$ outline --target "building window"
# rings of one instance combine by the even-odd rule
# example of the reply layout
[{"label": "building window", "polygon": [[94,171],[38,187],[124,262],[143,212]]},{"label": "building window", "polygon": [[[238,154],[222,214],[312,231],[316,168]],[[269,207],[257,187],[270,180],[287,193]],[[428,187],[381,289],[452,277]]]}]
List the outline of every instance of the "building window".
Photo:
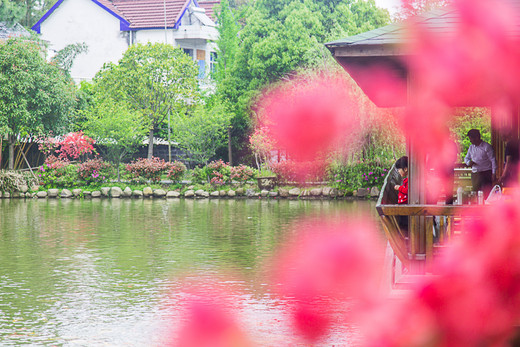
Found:
[{"label": "building window", "polygon": [[194,55],[194,50],[192,49],[183,48],[183,51],[193,59]]},{"label": "building window", "polygon": [[215,73],[216,67],[217,53],[215,52],[210,52],[210,69],[211,73]]}]

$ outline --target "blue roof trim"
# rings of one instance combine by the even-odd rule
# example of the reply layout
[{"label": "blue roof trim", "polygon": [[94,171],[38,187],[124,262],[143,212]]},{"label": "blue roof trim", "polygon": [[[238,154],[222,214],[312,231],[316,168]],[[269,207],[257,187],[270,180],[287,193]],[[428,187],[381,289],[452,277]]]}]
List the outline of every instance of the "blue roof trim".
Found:
[{"label": "blue roof trim", "polygon": [[36,24],[31,27],[32,30],[39,34],[41,34],[41,23],[47,19],[57,7],[59,7],[64,0],[59,0],[48,10]]},{"label": "blue roof trim", "polygon": [[188,9],[191,2],[193,2],[197,8],[198,6],[199,8],[198,2],[195,0],[190,0],[180,16],[178,21],[175,24],[173,28],[174,29],[178,29],[180,27],[181,23],[181,21],[183,17]]},{"label": "blue roof trim", "polygon": [[[32,30],[39,34],[41,34],[41,24],[62,4],[64,0],[58,0],[42,17],[36,24],[31,27]],[[129,28],[130,24],[127,20],[117,14],[96,0],[90,0],[93,2],[109,13],[115,17],[120,20],[120,27],[121,31],[125,27]]]}]

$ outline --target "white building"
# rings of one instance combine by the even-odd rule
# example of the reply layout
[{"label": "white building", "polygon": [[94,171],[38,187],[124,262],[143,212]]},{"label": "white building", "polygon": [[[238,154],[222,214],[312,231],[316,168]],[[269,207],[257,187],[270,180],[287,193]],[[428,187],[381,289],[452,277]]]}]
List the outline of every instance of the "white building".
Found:
[{"label": "white building", "polygon": [[77,56],[70,72],[73,79],[77,82],[84,80],[91,80],[106,62],[116,63],[132,43],[165,42],[182,48],[199,64],[199,78],[204,78],[210,70],[215,57],[215,41],[218,35],[214,21],[210,17],[213,13],[206,14],[204,7],[209,8],[219,1],[207,1],[199,3],[195,0],[60,0],[31,28],[40,34],[42,39],[49,42],[49,57],[69,44],[85,42],[88,47],[88,52]]}]

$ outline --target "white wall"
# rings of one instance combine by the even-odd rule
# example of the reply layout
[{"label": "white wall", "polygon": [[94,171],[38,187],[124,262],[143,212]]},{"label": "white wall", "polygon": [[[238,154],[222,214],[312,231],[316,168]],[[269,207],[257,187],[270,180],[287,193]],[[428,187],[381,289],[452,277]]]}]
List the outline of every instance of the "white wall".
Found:
[{"label": "white wall", "polygon": [[[145,44],[148,42],[157,43],[165,43],[165,34],[164,29],[150,29],[148,30],[140,30],[136,32],[136,43],[140,43]],[[172,29],[168,29],[167,32],[166,39],[166,43],[174,45],[175,41],[173,37],[173,33]]]},{"label": "white wall", "polygon": [[115,17],[90,0],[65,0],[41,25],[41,39],[50,42],[50,55],[69,44],[81,42],[85,42],[88,46],[88,53],[83,53],[77,56],[71,69],[71,75],[76,82],[92,79],[105,62],[117,62],[128,48],[127,39],[128,34],[120,31],[120,21]]}]

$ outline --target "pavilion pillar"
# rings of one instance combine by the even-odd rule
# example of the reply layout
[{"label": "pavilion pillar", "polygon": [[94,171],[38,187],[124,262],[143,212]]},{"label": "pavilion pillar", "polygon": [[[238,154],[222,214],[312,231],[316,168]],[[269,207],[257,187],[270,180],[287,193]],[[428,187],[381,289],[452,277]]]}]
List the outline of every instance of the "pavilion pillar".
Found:
[{"label": "pavilion pillar", "polygon": [[[426,156],[419,151],[419,143],[414,143],[411,139],[407,139],[407,155],[409,159],[409,176],[408,183],[409,187],[408,196],[408,205],[424,205],[426,202]],[[425,270],[424,264],[426,248],[426,225],[424,217],[416,216],[409,216],[409,246],[411,262],[411,273],[423,273]],[[412,78],[409,73],[407,82],[408,98],[408,105],[413,105],[416,91]]]}]

